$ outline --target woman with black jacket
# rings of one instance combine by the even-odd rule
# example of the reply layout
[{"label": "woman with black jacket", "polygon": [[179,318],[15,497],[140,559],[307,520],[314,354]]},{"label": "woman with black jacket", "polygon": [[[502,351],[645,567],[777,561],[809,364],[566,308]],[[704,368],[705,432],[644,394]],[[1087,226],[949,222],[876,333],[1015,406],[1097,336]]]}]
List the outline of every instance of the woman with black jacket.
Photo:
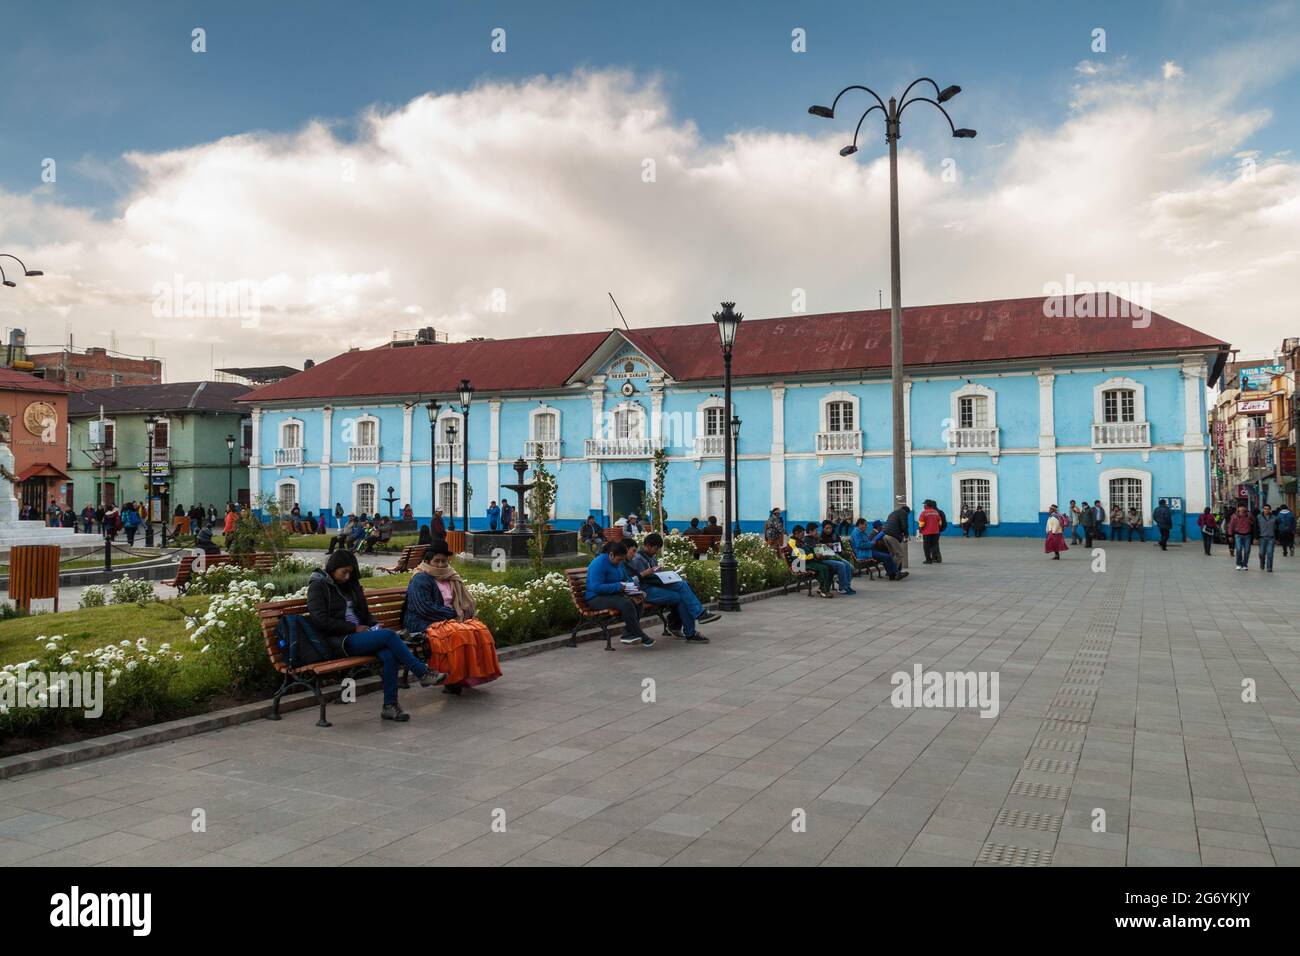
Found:
[{"label": "woman with black jacket", "polygon": [[414,657],[395,631],[381,628],[369,611],[360,581],[359,568],[354,554],[345,549],[331,554],[323,570],[314,571],[308,583],[307,609],[310,622],[339,656],[376,656],[381,660],[384,703],[380,717],[401,722],[410,720],[398,703],[398,666],[404,665],[415,673],[422,687],[436,686],[446,680],[447,675],[431,669]]}]

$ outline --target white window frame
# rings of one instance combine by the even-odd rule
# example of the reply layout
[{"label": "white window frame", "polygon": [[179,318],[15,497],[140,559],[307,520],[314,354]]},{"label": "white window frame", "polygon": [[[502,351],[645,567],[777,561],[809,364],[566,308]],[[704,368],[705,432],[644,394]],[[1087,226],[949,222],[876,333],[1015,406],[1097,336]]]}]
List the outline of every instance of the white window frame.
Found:
[{"label": "white window frame", "polygon": [[[453,493],[456,506],[456,517],[459,522],[462,518],[461,510],[463,499],[461,492],[461,479],[457,476],[451,477],[440,477],[435,480],[436,494],[440,496],[443,485],[450,483],[453,487]],[[450,515],[450,509],[444,509],[443,515],[445,521]],[[433,503],[433,508],[437,510],[439,497]]]},{"label": "white window frame", "polygon": [[1109,504],[1110,496],[1110,480],[1121,478],[1132,478],[1140,480],[1142,484],[1142,518],[1144,526],[1152,525],[1152,472],[1131,468],[1112,468],[1100,472],[1097,498]]},{"label": "white window frame", "polygon": [[372,477],[354,480],[352,484],[352,503],[351,514],[360,514],[359,491],[363,485],[373,486],[374,492],[374,507],[366,511],[367,516],[373,516],[378,510],[378,504],[380,500],[378,496],[379,485],[377,479]]},{"label": "white window frame", "polygon": [[381,442],[380,437],[380,419],[376,416],[369,414],[358,415],[354,420],[354,429],[352,445],[359,446],[361,443],[357,440],[360,436],[361,425],[364,423],[373,423],[374,427],[374,440],[373,445],[378,448]]},{"label": "white window frame", "polygon": [[990,526],[999,524],[999,499],[998,472],[987,469],[965,469],[952,472],[951,477],[951,492],[950,503],[954,516],[951,520],[960,515],[961,489],[961,480],[979,479],[988,481],[990,501],[988,515],[988,522]]},{"label": "white window frame", "polygon": [[845,390],[836,390],[822,397],[819,402],[819,410],[820,432],[830,432],[829,407],[834,402],[847,402],[852,406],[854,421],[854,428],[841,431],[853,432],[862,432],[862,420],[860,410],[860,400],[858,396]]},{"label": "white window frame", "polygon": [[[608,438],[614,440],[630,440],[639,439],[643,440],[649,438],[649,416],[644,407],[638,402],[628,400],[620,403],[610,410],[609,424],[611,433]],[[640,421],[640,428],[636,429],[638,435],[618,436],[617,417],[620,412],[634,412]],[[629,432],[634,431],[630,427]]]},{"label": "white window frame", "polygon": [[457,440],[456,444],[461,447],[465,446],[464,417],[462,413],[444,408],[440,413],[435,424],[435,437],[438,444],[449,444],[444,437],[444,429],[448,421],[452,420],[456,422]]},{"label": "white window frame", "polygon": [[952,428],[961,428],[960,404],[961,398],[972,397],[983,397],[986,401],[988,422],[985,427],[998,430],[996,396],[996,391],[982,384],[968,383],[955,390],[950,395],[950,407]]},{"label": "white window frame", "polygon": [[1104,420],[1104,393],[1114,389],[1127,389],[1134,392],[1134,423],[1147,423],[1145,400],[1145,386],[1136,380],[1126,377],[1113,377],[1093,387],[1093,424],[1106,424]]},{"label": "white window frame", "polygon": [[561,410],[555,407],[543,404],[529,411],[529,441],[543,441],[537,437],[536,422],[541,415],[553,415],[555,422],[555,436],[553,440],[560,441],[562,434],[562,421]]},{"label": "white window frame", "polygon": [[[725,409],[724,401],[721,396],[709,396],[696,406],[697,430],[696,434],[702,437],[707,435],[706,427],[708,415],[707,410],[712,408]],[[724,413],[723,434],[727,432],[728,428]]]},{"label": "white window frame", "polygon": [[[280,421],[278,428],[278,448],[283,449],[291,447],[296,447],[305,448],[305,421],[295,418],[287,418]],[[285,433],[288,427],[296,425],[298,427],[299,439],[299,444],[291,446],[285,444]]]},{"label": "white window frame", "polygon": [[281,478],[276,481],[275,486],[275,501],[278,507],[282,505],[282,488],[288,486],[293,488],[294,492],[294,502],[286,509],[282,509],[282,517],[287,517],[294,503],[301,506],[300,487],[299,479],[295,478]]},{"label": "white window frame", "polygon": [[861,479],[859,473],[846,471],[836,471],[819,475],[819,508],[817,519],[819,525],[826,515],[828,510],[828,485],[831,481],[848,480],[852,483],[853,511],[851,520],[855,520],[862,515]]}]

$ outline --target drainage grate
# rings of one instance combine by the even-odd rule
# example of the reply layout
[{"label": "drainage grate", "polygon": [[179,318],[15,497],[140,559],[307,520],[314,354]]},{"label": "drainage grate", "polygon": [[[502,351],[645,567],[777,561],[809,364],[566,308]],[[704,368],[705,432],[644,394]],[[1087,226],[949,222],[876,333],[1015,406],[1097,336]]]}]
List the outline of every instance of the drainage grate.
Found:
[{"label": "drainage grate", "polygon": [[1027,781],[1017,781],[1010,790],[1011,795],[1040,799],[1063,800],[1069,799],[1070,787],[1038,783]]},{"label": "drainage grate", "polygon": [[1023,768],[1029,771],[1051,773],[1073,774],[1077,765],[1072,761],[1049,758],[1029,758],[1024,761]]},{"label": "drainage grate", "polygon": [[993,843],[984,843],[976,862],[993,865],[1018,866],[1049,866],[1052,858],[1052,850],[1015,846]]},{"label": "drainage grate", "polygon": [[1054,815],[1028,811],[1004,808],[999,811],[995,824],[1009,827],[1033,829],[1048,832],[1059,832],[1061,827],[1061,818]]}]

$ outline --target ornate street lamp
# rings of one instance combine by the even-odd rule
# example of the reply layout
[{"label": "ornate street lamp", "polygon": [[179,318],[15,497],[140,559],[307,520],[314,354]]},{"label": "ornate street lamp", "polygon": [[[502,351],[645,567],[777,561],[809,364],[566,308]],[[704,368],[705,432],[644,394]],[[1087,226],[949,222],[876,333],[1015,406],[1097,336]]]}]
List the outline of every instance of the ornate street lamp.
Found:
[{"label": "ornate street lamp", "polygon": [[[29,270],[22,261],[16,255],[5,253],[0,253],[0,258],[8,257],[15,260],[23,270],[24,277],[39,277],[45,275],[41,270]],[[9,279],[0,267],[0,285],[11,288],[16,287],[16,283]]]},{"label": "ornate street lamp", "polygon": [[[891,356],[894,509],[906,502],[906,473],[904,455],[903,386],[903,343],[901,323],[901,282],[897,161],[897,143],[900,133],[901,116],[907,107],[916,102],[925,102],[937,108],[945,117],[955,138],[967,139],[976,137],[976,130],[955,127],[950,116],[941,105],[961,92],[961,87],[953,85],[940,89],[934,80],[923,76],[912,82],[899,99],[889,98],[888,107],[877,93],[863,85],[853,85],[841,90],[830,107],[815,105],[808,109],[809,114],[829,119],[835,117],[835,107],[842,96],[851,90],[860,90],[869,94],[876,102],[861,115],[856,127],[852,144],[841,149],[839,155],[847,157],[857,152],[857,139],[863,123],[872,112],[880,110],[885,121],[886,140],[889,146],[890,164],[891,312]],[[917,95],[908,100],[909,93],[919,83],[928,83],[935,91],[935,99]],[[906,566],[907,546],[903,541],[903,566]]]},{"label": "ornate street lamp", "polygon": [[228,503],[233,503],[233,450],[235,446],[235,436],[228,434],[226,437],[226,443],[228,451]]},{"label": "ornate street lamp", "polygon": [[736,511],[735,524],[735,535],[741,535],[741,526],[738,477],[739,436],[742,420],[737,416],[733,415],[730,421],[731,434],[733,445],[733,481]]},{"label": "ornate street lamp", "polygon": [[[732,527],[732,443],[724,440],[724,510],[723,543],[720,565],[721,590],[718,609],[725,611],[740,611],[738,590],[738,564],[733,550]],[[744,315],[734,311],[735,302],[721,302],[722,310],[712,315],[719,332],[724,361],[724,420],[729,420],[732,414],[731,369],[733,347],[739,325]]]},{"label": "ornate street lamp", "polygon": [[442,407],[440,403],[435,400],[430,400],[426,405],[430,428],[431,448],[431,501],[430,532],[432,536],[433,522],[437,508],[436,482],[436,452],[437,440],[436,429],[438,417]]},{"label": "ornate street lamp", "polygon": [[464,517],[465,531],[469,531],[471,527],[469,511],[469,493],[468,470],[469,451],[468,447],[470,406],[475,389],[468,379],[461,379],[458,389],[461,412],[463,416],[463,443],[462,452],[463,470],[462,493],[462,510]]},{"label": "ornate street lamp", "polygon": [[446,431],[450,446],[449,461],[449,483],[453,486],[449,495],[450,511],[447,531],[455,531],[455,512],[454,475],[454,451],[456,443],[458,430],[454,421],[447,424]]},{"label": "ornate street lamp", "polygon": [[154,448],[156,429],[159,420],[156,416],[150,415],[146,419],[148,453],[147,464],[147,481],[145,503],[145,547],[153,547],[152,509],[153,499],[153,482]]}]

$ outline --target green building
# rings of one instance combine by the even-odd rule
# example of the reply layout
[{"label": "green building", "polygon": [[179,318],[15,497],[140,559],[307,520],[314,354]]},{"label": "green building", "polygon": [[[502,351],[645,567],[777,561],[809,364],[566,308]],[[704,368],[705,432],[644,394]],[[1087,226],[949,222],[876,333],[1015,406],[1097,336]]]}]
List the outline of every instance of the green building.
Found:
[{"label": "green building", "polygon": [[251,418],[234,401],[250,389],[244,384],[204,381],[200,382],[111,387],[71,393],[68,404],[69,438],[69,476],[73,482],[73,507],[79,511],[85,504],[118,504],[144,501],[150,470],[150,419],[153,419],[152,470],[157,516],[170,515],[178,503],[186,509],[197,503],[224,513],[226,501],[248,502],[248,467],[252,434]]}]

